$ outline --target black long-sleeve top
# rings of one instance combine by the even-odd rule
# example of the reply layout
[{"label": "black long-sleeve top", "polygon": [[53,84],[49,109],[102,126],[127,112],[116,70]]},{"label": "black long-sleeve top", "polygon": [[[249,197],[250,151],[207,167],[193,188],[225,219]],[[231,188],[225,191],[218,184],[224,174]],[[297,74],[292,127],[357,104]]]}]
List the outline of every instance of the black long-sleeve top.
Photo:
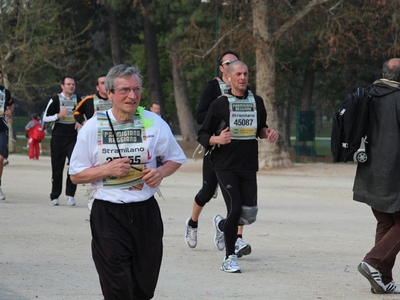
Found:
[{"label": "black long-sleeve top", "polygon": [[218,80],[214,78],[213,80],[209,81],[203,90],[199,104],[195,115],[196,119],[196,122],[201,125],[204,121],[206,117],[207,113],[208,110],[212,102],[220,96],[221,96],[221,91],[220,86]]},{"label": "black long-sleeve top", "polygon": [[[10,91],[3,86],[0,85],[0,89],[3,93],[4,91],[5,96],[4,111],[10,106],[13,104],[13,100],[11,99],[11,95]],[[4,115],[3,114],[0,118],[2,118],[2,120],[0,120],[0,132],[8,131],[8,127],[7,122]]]},{"label": "black long-sleeve top", "polygon": [[[77,131],[75,128],[75,124],[65,124],[58,122],[57,114],[60,112],[60,100],[58,96],[59,95],[56,95],[51,98],[48,103],[46,109],[44,113],[43,120],[45,122],[54,122],[54,126],[52,130],[52,136],[77,136]],[[81,97],[77,95],[77,105],[81,101]]]},{"label": "black long-sleeve top", "polygon": [[108,101],[108,99],[101,97],[98,92],[94,95],[91,95],[87,96],[80,101],[77,105],[75,109],[73,114],[76,122],[80,123],[81,124],[86,120],[90,119],[94,114],[96,110],[95,111],[94,102],[94,97],[96,96],[100,99],[105,100],[103,101]]},{"label": "black long-sleeve top", "polygon": [[[241,140],[233,139],[230,144],[222,145],[215,145],[215,147],[209,146],[209,141],[212,135],[219,135],[222,130],[230,126],[229,121],[230,117],[229,112],[229,102],[227,96],[221,96],[211,103],[203,124],[198,133],[198,142],[208,150],[212,150],[210,158],[213,170],[227,170],[258,171],[258,142],[256,139],[246,140]],[[254,95],[257,111],[257,131],[256,136],[259,137],[262,128],[268,128],[267,123],[266,125],[267,114],[262,98],[256,95]],[[248,92],[246,92],[244,98],[248,97]],[[231,94],[231,90],[229,90],[229,94]]]}]

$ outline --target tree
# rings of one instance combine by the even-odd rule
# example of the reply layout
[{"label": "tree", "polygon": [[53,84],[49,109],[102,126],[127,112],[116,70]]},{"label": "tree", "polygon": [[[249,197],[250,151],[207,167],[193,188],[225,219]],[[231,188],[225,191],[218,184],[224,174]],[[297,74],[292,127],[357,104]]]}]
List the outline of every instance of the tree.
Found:
[{"label": "tree", "polygon": [[120,41],[119,30],[117,25],[118,23],[117,13],[115,11],[112,7],[109,7],[108,10],[109,32],[110,40],[111,52],[113,63],[114,65],[121,64],[123,60],[122,59]]},{"label": "tree", "polygon": [[170,52],[171,65],[173,82],[173,89],[177,114],[180,130],[183,140],[188,141],[197,141],[197,134],[195,126],[193,105],[191,103],[189,86],[197,86],[198,80],[194,81],[191,77],[194,72],[186,71],[193,68],[193,49],[199,40],[193,40],[193,23],[198,20],[199,14],[198,4],[192,0],[181,0],[174,2],[168,2],[158,3],[155,9],[156,13],[153,17],[158,23],[162,25],[162,32],[160,35],[165,37],[162,41],[165,46]]},{"label": "tree", "polygon": [[[275,99],[276,69],[276,49],[279,39],[282,38],[283,34],[289,30],[294,26],[316,6],[333,0],[314,0],[310,1],[302,8],[295,13],[291,17],[281,24],[278,19],[274,19],[275,14],[271,14],[269,10],[272,4],[263,0],[252,0],[253,24],[253,33],[255,40],[255,52],[257,64],[256,77],[257,94],[263,97],[268,114],[268,123],[271,128],[278,128],[279,124],[279,119]],[[289,155],[286,151],[283,139],[281,137],[276,144],[269,144],[265,147],[261,147],[259,152],[260,168],[267,167],[287,167],[292,165]]]},{"label": "tree", "polygon": [[144,39],[146,60],[147,79],[148,81],[150,99],[150,103],[155,102],[159,102],[161,109],[161,114],[166,116],[164,96],[162,86],[160,70],[159,59],[157,36],[157,30],[156,26],[153,22],[149,16],[152,10],[151,11],[152,0],[143,0],[144,10],[142,18],[143,18]]},{"label": "tree", "polygon": [[188,100],[189,98],[189,94],[187,86],[187,83],[182,71],[182,65],[181,58],[177,50],[177,45],[172,43],[171,48],[171,56],[173,72],[174,90],[175,99],[178,116],[182,138],[185,141],[197,141],[197,135],[196,131],[194,127],[194,123],[191,106]]},{"label": "tree", "polygon": [[[1,0],[0,5],[0,39],[2,47],[0,47],[0,65],[7,83],[8,83],[14,99],[18,99],[19,106],[25,106],[28,110],[33,104],[33,99],[39,97],[43,98],[48,88],[54,86],[54,74],[67,72],[71,70],[78,70],[85,67],[78,58],[82,50],[88,46],[88,42],[80,38],[91,24],[87,23],[84,28],[78,31],[74,23],[70,21],[67,27],[62,26],[62,17],[68,14],[65,9],[54,1],[34,0],[7,1]],[[9,150],[13,153],[14,145],[10,138]],[[14,133],[11,125],[10,130],[10,137]],[[89,63],[91,59],[85,58],[85,62]],[[72,52],[75,59],[71,59]]]}]

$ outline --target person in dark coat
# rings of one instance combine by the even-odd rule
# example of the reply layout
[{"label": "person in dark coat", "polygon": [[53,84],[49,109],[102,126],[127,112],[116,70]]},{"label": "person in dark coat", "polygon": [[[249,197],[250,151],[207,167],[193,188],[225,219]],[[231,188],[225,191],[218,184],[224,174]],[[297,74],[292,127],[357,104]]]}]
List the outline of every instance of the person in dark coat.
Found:
[{"label": "person in dark coat", "polygon": [[397,254],[400,250],[400,139],[400,58],[392,58],[383,63],[382,78],[374,82],[368,91],[371,96],[369,107],[369,119],[367,131],[368,140],[367,149],[368,160],[364,163],[358,163],[353,190],[353,199],[366,204],[370,206],[377,221],[375,244],[359,265],[358,270],[371,283],[371,293],[393,293],[400,294],[400,285],[396,285],[392,276],[392,272]]}]

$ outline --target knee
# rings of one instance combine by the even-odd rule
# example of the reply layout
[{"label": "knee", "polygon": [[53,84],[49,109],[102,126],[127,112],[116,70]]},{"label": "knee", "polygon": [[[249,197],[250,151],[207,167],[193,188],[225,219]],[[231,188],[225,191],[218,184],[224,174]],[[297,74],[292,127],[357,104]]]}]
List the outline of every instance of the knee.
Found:
[{"label": "knee", "polygon": [[204,207],[205,205],[208,201],[203,201],[198,195],[198,194],[196,195],[194,200],[197,205],[201,207]]},{"label": "knee", "polygon": [[249,225],[255,222],[256,220],[257,215],[258,211],[258,207],[256,206],[242,206],[241,215],[239,221],[239,225]]}]

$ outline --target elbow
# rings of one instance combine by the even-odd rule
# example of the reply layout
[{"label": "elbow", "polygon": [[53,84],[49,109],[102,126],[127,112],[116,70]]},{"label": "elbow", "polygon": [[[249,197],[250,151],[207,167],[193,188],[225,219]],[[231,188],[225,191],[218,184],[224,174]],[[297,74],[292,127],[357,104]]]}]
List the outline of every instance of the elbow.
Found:
[{"label": "elbow", "polygon": [[78,178],[77,175],[70,175],[70,178],[73,184],[76,184],[74,185],[81,183]]}]

